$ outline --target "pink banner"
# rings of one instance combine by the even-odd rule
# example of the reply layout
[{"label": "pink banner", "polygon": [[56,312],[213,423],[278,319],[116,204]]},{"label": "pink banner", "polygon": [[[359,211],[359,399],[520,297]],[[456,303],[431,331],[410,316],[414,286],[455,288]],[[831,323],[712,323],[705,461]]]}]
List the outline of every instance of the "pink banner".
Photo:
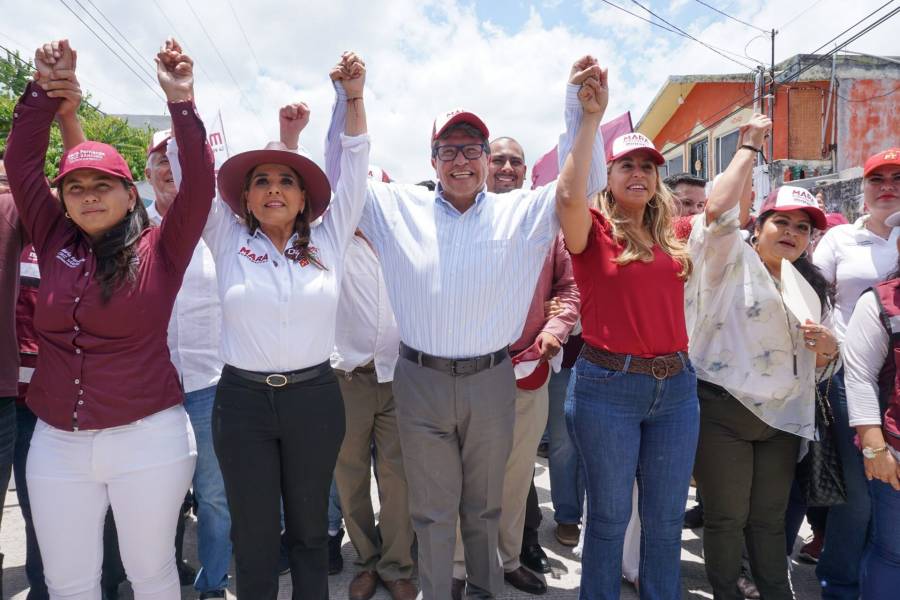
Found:
[{"label": "pink banner", "polygon": [[[557,146],[555,146],[537,161],[532,168],[532,189],[542,186],[556,179],[559,175]],[[633,131],[631,116],[629,111],[601,125],[600,129],[604,139],[606,155],[609,155],[609,150],[613,140],[619,136]]]}]

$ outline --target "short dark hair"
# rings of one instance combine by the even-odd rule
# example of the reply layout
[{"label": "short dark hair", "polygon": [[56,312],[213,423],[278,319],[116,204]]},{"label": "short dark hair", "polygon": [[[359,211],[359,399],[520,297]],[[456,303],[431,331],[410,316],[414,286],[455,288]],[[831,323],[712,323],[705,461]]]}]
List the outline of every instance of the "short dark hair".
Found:
[{"label": "short dark hair", "polygon": [[414,185],[424,187],[430,191],[434,191],[436,188],[436,183],[432,180],[424,180]]},{"label": "short dark hair", "polygon": [[688,173],[678,173],[680,174],[671,175],[665,178],[663,182],[670,190],[674,190],[675,187],[681,184],[684,184],[696,187],[705,187],[707,182],[702,178],[693,175]]}]

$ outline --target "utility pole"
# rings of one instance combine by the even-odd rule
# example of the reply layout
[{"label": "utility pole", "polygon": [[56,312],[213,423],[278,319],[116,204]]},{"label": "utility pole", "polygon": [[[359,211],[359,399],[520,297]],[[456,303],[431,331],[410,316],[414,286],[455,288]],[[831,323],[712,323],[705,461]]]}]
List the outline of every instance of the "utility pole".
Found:
[{"label": "utility pole", "polygon": [[773,168],[774,154],[775,120],[774,109],[776,97],[775,62],[775,38],[777,31],[773,28],[771,31],[771,52],[770,75],[771,81],[769,91],[768,115],[772,122],[772,130],[770,133],[768,146],[769,176],[771,190],[775,188],[776,176],[775,169]]}]

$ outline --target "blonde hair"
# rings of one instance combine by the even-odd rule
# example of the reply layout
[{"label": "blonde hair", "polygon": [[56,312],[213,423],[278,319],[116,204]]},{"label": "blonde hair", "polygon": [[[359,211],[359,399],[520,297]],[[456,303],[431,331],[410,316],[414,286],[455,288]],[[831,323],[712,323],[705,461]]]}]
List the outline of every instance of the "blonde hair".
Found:
[{"label": "blonde hair", "polygon": [[616,203],[609,186],[596,196],[595,205],[610,224],[613,238],[624,246],[624,250],[614,261],[619,265],[625,265],[635,261],[653,262],[653,245],[659,245],[662,250],[680,264],[681,269],[677,276],[685,281],[692,273],[693,266],[686,243],[676,237],[672,222],[676,213],[672,194],[662,181],[657,170],[656,177],[657,182],[656,191],[645,207],[642,225],[650,234],[653,243],[649,245],[634,235],[632,221],[620,215],[616,207]]}]

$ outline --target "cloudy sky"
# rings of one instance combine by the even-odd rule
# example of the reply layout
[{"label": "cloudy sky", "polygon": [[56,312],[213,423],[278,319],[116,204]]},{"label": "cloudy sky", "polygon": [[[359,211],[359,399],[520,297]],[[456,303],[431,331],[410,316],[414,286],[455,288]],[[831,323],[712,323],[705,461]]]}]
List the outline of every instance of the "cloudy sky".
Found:
[{"label": "cloudy sky", "polygon": [[[468,0],[331,0],[327,3],[290,0],[0,0],[0,44],[31,56],[38,43],[67,36],[79,53],[79,75],[83,86],[106,113],[163,114],[151,60],[162,39],[175,34],[195,61],[197,103],[204,116],[222,112],[231,153],[260,146],[277,136],[277,108],[285,103],[304,99],[312,108],[312,121],[301,141],[319,158],[333,94],[327,74],[343,50],[352,49],[362,54],[369,68],[366,98],[373,144],[371,160],[399,180],[416,181],[432,176],[428,145],[433,115],[459,105],[483,115],[494,135],[508,135],[522,140],[529,164],[554,145],[561,127],[564,86],[571,63],[581,55],[591,53],[610,69],[611,88],[610,117],[630,109],[636,123],[668,75],[744,72],[758,61],[769,63],[769,39],[752,27],[723,16],[694,0],[641,0],[642,5],[745,66],[733,62],[695,42],[655,27],[610,5],[618,5],[638,15],[655,20],[632,0]],[[813,50],[883,4],[887,0],[798,0],[792,3],[775,0],[705,0],[714,7],[761,30],[777,29],[775,61]],[[852,50],[879,55],[899,54],[900,15],[848,47]],[[101,43],[69,8],[88,24],[113,50]],[[900,0],[893,0],[879,15],[894,9]]]}]

